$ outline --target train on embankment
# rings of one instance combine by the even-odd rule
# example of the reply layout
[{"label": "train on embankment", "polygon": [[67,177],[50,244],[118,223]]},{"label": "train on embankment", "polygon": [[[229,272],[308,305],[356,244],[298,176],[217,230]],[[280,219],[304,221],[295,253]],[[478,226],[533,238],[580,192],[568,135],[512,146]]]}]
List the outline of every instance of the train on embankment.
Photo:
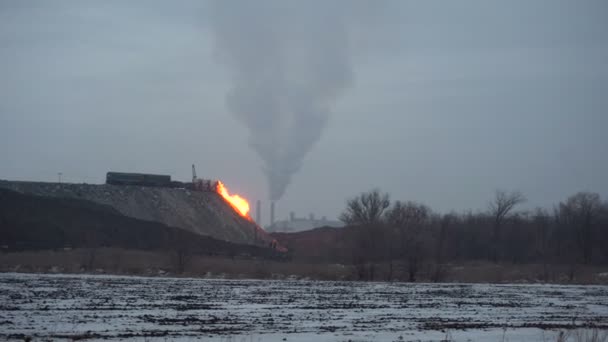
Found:
[{"label": "train on embankment", "polygon": [[169,175],[162,175],[150,174],[136,173],[108,172],[106,175],[106,184],[117,185],[127,185],[150,186],[170,187],[172,185],[171,176]]},{"label": "train on embankment", "polygon": [[217,192],[218,181],[206,179],[197,178],[196,173],[195,166],[192,164],[192,182],[184,182],[172,180],[170,175],[149,174],[141,173],[115,172],[111,171],[106,173],[106,184],[113,185],[149,186],[152,187],[182,188],[191,190]]},{"label": "train on embankment", "polygon": [[149,186],[154,187],[179,188],[194,189],[195,185],[190,182],[181,182],[172,180],[170,175],[149,174],[139,173],[111,172],[107,172],[106,177],[106,184],[113,185]]}]

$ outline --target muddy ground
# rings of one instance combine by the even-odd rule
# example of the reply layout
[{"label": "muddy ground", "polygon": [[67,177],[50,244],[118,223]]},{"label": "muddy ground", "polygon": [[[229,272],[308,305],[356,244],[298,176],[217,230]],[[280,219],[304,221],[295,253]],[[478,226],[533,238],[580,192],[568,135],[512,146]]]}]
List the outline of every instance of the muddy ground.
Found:
[{"label": "muddy ground", "polygon": [[608,329],[608,286],[433,284],[248,280],[223,280],[77,275],[44,275],[4,273],[0,275],[0,339],[69,340],[79,339],[100,340],[119,340],[137,338],[141,340],[181,340],[202,339],[224,341],[294,341],[298,340],[359,341],[385,340],[390,341],[425,340],[486,340],[493,337],[511,341],[526,340],[553,340],[558,332],[574,329]]}]

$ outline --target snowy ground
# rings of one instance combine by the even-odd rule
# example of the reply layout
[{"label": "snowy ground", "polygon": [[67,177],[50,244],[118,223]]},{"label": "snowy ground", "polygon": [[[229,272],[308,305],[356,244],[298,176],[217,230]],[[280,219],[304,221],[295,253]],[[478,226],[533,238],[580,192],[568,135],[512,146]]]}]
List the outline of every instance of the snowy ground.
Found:
[{"label": "snowy ground", "polygon": [[458,341],[555,341],[557,331],[571,329],[573,324],[579,327],[593,326],[608,330],[608,286],[433,284],[242,280],[220,280],[77,275],[45,275],[2,273],[0,277],[0,339],[22,339],[31,335],[36,340],[68,340],[75,337],[93,340],[109,340],[137,339],[144,341],[188,340],[197,339],[216,341],[438,341],[448,338]]}]

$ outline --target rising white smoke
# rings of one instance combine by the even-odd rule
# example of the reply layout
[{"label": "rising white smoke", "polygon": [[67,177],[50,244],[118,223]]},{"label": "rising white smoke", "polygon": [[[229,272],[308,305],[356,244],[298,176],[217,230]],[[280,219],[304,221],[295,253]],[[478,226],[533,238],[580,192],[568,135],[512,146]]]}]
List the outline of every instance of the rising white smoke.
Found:
[{"label": "rising white smoke", "polygon": [[305,156],[319,139],[330,114],[331,108],[337,98],[353,81],[353,72],[349,55],[349,28],[352,24],[354,3],[350,1],[338,2],[270,0],[252,1],[230,1],[221,0],[212,3],[211,15],[219,60],[229,68],[232,77],[233,87],[227,95],[227,106],[236,118],[247,126],[250,132],[249,143],[263,161],[264,172],[268,180],[270,199],[276,200],[282,197],[293,176],[300,168]]}]

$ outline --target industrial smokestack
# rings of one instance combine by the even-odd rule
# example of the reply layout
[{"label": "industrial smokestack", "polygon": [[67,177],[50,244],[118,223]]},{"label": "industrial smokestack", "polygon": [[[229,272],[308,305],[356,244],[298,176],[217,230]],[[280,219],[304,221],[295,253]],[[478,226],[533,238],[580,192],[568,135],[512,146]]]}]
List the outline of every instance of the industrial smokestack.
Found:
[{"label": "industrial smokestack", "polygon": [[275,201],[271,201],[270,214],[270,226],[272,227],[274,225],[275,219]]},{"label": "industrial smokestack", "polygon": [[256,223],[261,226],[261,201],[259,200],[257,200],[256,205]]}]

